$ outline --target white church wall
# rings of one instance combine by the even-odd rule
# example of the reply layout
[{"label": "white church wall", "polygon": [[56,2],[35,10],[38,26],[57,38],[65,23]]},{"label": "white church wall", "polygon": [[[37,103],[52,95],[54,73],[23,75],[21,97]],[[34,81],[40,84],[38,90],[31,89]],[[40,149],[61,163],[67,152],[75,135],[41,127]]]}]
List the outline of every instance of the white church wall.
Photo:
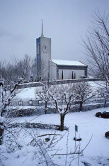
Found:
[{"label": "white church wall", "polygon": [[79,70],[65,69],[59,69],[59,78],[61,81],[62,77],[62,70],[63,72],[63,79],[72,79],[72,73],[73,71],[73,76],[74,78],[74,74],[76,79],[80,78],[80,76],[85,75],[85,71],[83,70]]},{"label": "white church wall", "polygon": [[85,75],[85,71],[83,70],[76,70],[75,73],[76,73],[76,77],[77,79],[84,75]]}]

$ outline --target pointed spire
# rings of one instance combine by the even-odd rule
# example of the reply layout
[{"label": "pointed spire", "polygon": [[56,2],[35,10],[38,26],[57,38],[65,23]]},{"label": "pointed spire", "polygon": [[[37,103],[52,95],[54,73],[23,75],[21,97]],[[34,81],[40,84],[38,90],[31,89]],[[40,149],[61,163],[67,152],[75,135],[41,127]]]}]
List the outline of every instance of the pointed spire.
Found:
[{"label": "pointed spire", "polygon": [[43,19],[42,21],[42,30],[41,37],[44,37],[43,32]]}]

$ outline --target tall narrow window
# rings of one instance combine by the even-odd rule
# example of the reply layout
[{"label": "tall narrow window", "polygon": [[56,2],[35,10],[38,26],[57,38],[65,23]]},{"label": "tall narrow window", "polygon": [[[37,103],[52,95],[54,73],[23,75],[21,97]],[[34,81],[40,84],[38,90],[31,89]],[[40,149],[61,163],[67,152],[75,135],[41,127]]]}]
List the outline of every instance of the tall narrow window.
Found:
[{"label": "tall narrow window", "polygon": [[72,70],[72,79],[74,79],[74,75]]},{"label": "tall narrow window", "polygon": [[63,78],[63,69],[62,71],[62,80]]}]

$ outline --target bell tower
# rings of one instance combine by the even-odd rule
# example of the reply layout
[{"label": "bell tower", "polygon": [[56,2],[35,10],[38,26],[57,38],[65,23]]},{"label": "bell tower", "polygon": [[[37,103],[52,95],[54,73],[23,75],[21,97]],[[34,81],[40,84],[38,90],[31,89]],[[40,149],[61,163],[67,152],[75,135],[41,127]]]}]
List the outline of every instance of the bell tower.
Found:
[{"label": "bell tower", "polygon": [[49,62],[51,59],[51,38],[44,37],[43,28],[43,22],[42,20],[41,35],[40,37],[36,39],[36,55],[37,59],[36,57],[37,61],[37,80],[47,80],[48,78],[49,71],[50,65],[49,67]]}]

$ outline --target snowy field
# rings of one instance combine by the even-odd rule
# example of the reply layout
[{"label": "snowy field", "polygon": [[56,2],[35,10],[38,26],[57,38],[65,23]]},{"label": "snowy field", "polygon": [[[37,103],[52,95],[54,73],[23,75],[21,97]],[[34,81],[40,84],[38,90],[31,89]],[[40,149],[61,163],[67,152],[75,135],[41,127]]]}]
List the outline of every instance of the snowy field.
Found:
[{"label": "snowy field", "polygon": [[[99,111],[109,111],[109,108],[102,108],[86,112],[82,112],[68,113],[65,118],[65,126],[69,127],[69,131],[65,131],[61,132],[61,131],[42,129],[13,129],[15,130],[17,135],[16,137],[16,141],[18,141],[21,146],[21,149],[15,149],[15,151],[11,152],[9,150],[8,154],[7,151],[5,147],[1,145],[0,152],[0,162],[2,159],[2,163],[0,166],[13,166],[43,166],[48,165],[45,163],[41,163],[42,159],[40,155],[38,155],[38,150],[37,146],[33,146],[29,144],[31,140],[32,140],[34,135],[38,138],[39,138],[44,142],[46,137],[47,138],[51,139],[45,144],[43,143],[43,148],[49,153],[47,153],[54,163],[60,166],[109,166],[109,139],[105,139],[105,132],[109,130],[109,119],[104,119],[95,117],[95,113]],[[34,122],[38,123],[38,122],[46,124],[60,124],[60,119],[59,114],[45,114],[47,115],[42,115],[38,117],[33,116],[29,117],[14,118],[13,120],[17,122]],[[78,159],[78,155],[76,154],[70,154],[68,153],[73,153],[75,150],[75,142],[73,139],[75,136],[75,124],[79,126],[78,127],[77,138],[82,138],[82,142],[81,140],[80,145],[81,146],[77,146],[77,152],[79,147],[80,147],[80,150],[84,150],[82,154],[83,155],[79,155],[79,161]],[[55,140],[56,138],[57,143],[55,146],[47,149],[47,145],[49,145],[53,136],[47,136],[37,137],[45,134],[57,134]],[[52,166],[51,162],[48,166]],[[63,155],[67,153],[70,155]],[[79,145],[79,142],[76,144]]]},{"label": "snowy field", "polygon": [[[40,87],[30,87],[32,88],[28,87],[30,88],[26,88],[18,90],[19,94],[18,92],[15,98],[16,99],[20,99],[24,100],[24,99],[28,100],[32,99],[36,99],[36,92],[37,88],[38,90],[42,88]],[[104,85],[103,81],[99,81],[93,82],[95,81],[90,81],[88,82],[89,84],[92,88],[93,94],[100,86],[100,88],[104,86]],[[63,84],[63,85],[67,85],[68,84]],[[57,86],[61,86],[61,85],[57,85]]]}]

